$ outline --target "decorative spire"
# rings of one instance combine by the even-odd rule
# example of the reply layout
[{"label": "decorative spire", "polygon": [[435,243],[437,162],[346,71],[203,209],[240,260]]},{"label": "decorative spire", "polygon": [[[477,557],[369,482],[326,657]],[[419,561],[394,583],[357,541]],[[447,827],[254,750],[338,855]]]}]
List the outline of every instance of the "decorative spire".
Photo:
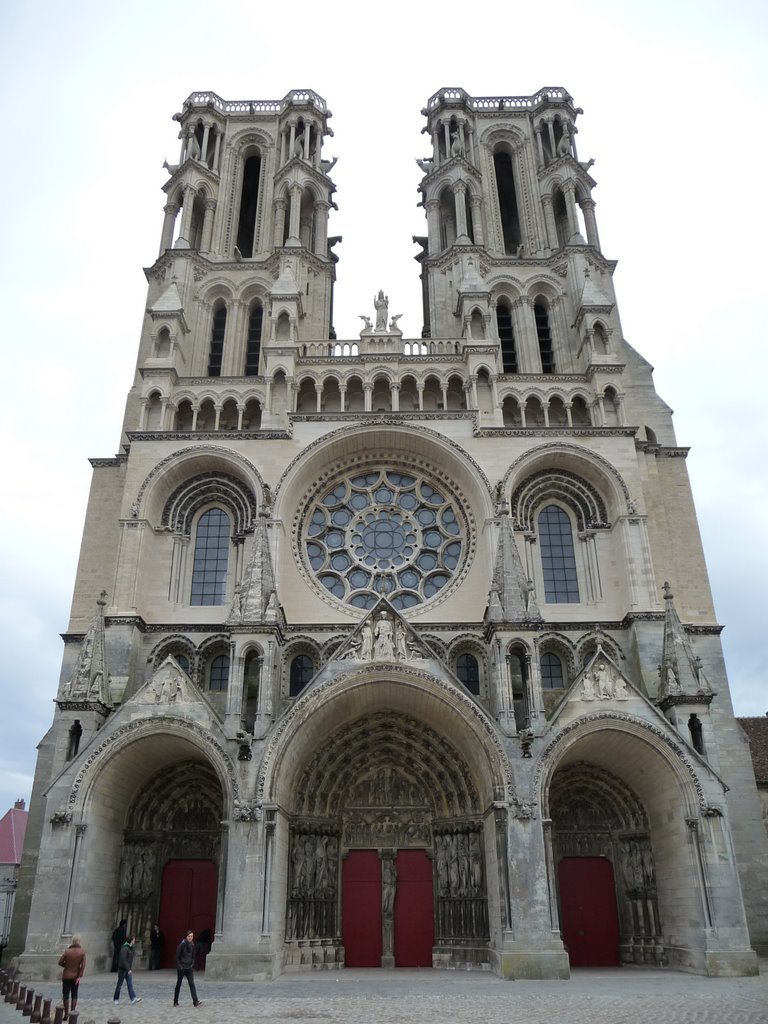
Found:
[{"label": "decorative spire", "polygon": [[499,506],[501,513],[500,529],[493,577],[488,601],[488,615],[491,620],[541,620],[541,614],[536,604],[533,582],[525,573],[514,536],[507,504],[502,500]]},{"label": "decorative spire", "polygon": [[267,528],[267,523],[270,513],[266,498],[259,515],[254,536],[252,557],[244,573],[242,582],[236,585],[234,599],[228,620],[228,624],[235,624],[268,621],[275,622],[277,615],[277,606],[274,575]]},{"label": "decorative spire", "polygon": [[711,699],[711,688],[703,672],[701,659],[694,655],[690,642],[676,610],[670,585],[666,581],[663,586],[665,605],[665,618],[660,673],[659,699],[689,695],[707,695]]},{"label": "decorative spire", "polygon": [[96,603],[96,611],[83,641],[75,671],[71,679],[62,689],[62,698],[70,700],[86,700],[100,703],[107,707],[112,707],[106,653],[104,622],[104,609],[106,605],[107,592],[103,589]]}]

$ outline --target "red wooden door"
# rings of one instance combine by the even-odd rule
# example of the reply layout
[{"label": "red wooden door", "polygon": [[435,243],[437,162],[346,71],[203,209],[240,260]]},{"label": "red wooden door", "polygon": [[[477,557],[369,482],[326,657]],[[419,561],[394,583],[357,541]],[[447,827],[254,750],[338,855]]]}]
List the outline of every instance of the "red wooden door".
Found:
[{"label": "red wooden door", "polygon": [[394,954],[396,967],[431,967],[434,936],[433,880],[432,863],[424,850],[399,850],[396,857],[397,886],[393,917],[394,935]]},{"label": "red wooden door", "polygon": [[619,953],[619,931],[616,904],[614,873],[610,861],[601,857],[565,857],[559,865],[561,920],[563,939],[568,951],[571,966],[618,966],[620,962]]},{"label": "red wooden door", "polygon": [[381,865],[377,850],[351,850],[343,862],[342,873],[342,937],[345,950],[345,966],[350,967],[380,967],[382,954]]},{"label": "red wooden door", "polygon": [[168,862],[163,870],[159,918],[159,924],[164,936],[164,944],[161,961],[163,967],[175,967],[175,949],[191,928],[196,938],[206,929],[214,933],[217,891],[217,867],[214,862],[205,860],[174,860]]}]

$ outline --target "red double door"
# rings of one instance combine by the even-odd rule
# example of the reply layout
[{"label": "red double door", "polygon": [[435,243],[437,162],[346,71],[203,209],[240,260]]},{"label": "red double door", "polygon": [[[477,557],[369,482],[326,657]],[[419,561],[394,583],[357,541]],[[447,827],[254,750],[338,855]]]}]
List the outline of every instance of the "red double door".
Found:
[{"label": "red double door", "polygon": [[568,951],[571,967],[618,966],[620,962],[619,945],[619,929],[617,913],[614,873],[610,861],[602,857],[565,857],[560,862],[558,868],[562,934],[564,943]]},{"label": "red double door", "polygon": [[[376,850],[351,850],[342,865],[342,937],[345,949],[345,966],[350,967],[380,967],[382,955],[382,883],[381,862]],[[431,967],[434,932],[432,863],[424,850],[399,850],[396,857],[397,885],[393,911],[394,955],[396,967]]]},{"label": "red double door", "polygon": [[217,865],[211,860],[172,860],[167,863],[163,871],[159,918],[159,924],[165,940],[161,960],[162,967],[175,967],[175,951],[178,944],[185,936],[188,930],[192,930],[196,938],[207,929],[214,934],[217,891]]}]

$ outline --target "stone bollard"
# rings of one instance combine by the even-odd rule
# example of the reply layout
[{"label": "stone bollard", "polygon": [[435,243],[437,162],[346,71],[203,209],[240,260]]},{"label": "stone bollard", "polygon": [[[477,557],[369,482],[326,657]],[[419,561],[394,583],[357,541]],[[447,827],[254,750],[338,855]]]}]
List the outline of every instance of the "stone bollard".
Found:
[{"label": "stone bollard", "polygon": [[6,985],[8,980],[7,974],[4,970],[0,970],[0,994],[4,994],[6,989]]},{"label": "stone bollard", "polygon": [[41,1020],[41,1014],[42,994],[36,994],[34,999],[34,1003],[30,1019],[30,1024],[40,1024]]},{"label": "stone bollard", "polygon": [[15,1003],[18,995],[19,982],[14,981],[6,993],[5,1001],[9,1003]]},{"label": "stone bollard", "polygon": [[16,1003],[16,1009],[21,1010],[24,1005],[26,994],[26,986],[19,986],[18,993]]},{"label": "stone bollard", "polygon": [[70,1012],[69,1017],[69,1024],[77,1024],[78,1019],[79,1015],[78,1011],[73,1011],[75,1012]]},{"label": "stone bollard", "polygon": [[63,1020],[63,1016],[64,1010],[63,1005],[59,1006],[56,1006],[55,1010],[54,1019],[54,1024],[62,1024]]},{"label": "stone bollard", "polygon": [[109,1018],[108,1019],[108,1024],[121,1024],[121,1021],[119,1017],[113,1016]]},{"label": "stone bollard", "polygon": [[24,1017],[31,1017],[32,1009],[34,994],[34,990],[31,988],[27,989],[27,990],[22,1012]]},{"label": "stone bollard", "polygon": [[43,1003],[41,1019],[41,1024],[51,1024],[51,1020],[50,1013],[52,1000],[49,997],[48,999],[44,999]]}]

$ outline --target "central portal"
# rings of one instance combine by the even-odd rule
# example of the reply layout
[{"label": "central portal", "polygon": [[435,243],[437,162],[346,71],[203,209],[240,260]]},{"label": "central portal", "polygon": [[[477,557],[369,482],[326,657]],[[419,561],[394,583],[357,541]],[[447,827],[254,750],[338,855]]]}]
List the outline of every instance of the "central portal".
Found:
[{"label": "central portal", "polygon": [[433,882],[432,863],[425,850],[398,850],[393,859],[389,850],[382,859],[376,850],[350,850],[343,863],[342,874],[342,939],[345,950],[345,966],[350,967],[431,967],[434,939]]}]

